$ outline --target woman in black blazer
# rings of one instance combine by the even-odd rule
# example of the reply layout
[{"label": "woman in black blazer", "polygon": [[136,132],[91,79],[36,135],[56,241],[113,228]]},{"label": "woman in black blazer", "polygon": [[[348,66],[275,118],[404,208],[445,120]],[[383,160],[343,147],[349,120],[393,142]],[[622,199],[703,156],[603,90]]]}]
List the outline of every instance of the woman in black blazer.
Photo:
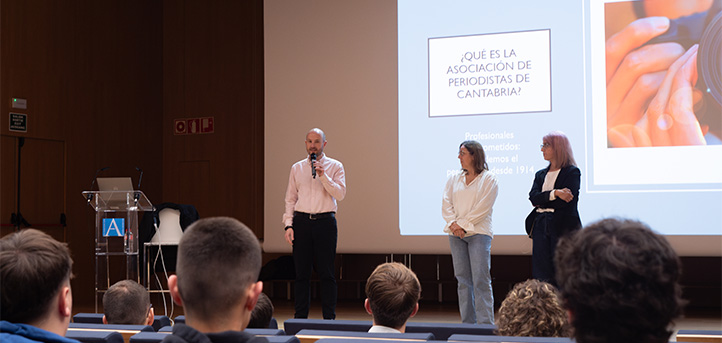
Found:
[{"label": "woman in black blazer", "polygon": [[556,285],[554,275],[555,271],[553,262],[556,245],[560,237],[570,232],[582,228],[577,207],[578,201],[581,174],[576,165],[568,138],[562,132],[552,132],[543,137],[543,142],[541,149],[545,160],[549,161],[549,165],[536,173],[533,185],[529,194],[529,198],[534,208],[526,220],[528,234],[533,239],[532,266],[533,278]]}]

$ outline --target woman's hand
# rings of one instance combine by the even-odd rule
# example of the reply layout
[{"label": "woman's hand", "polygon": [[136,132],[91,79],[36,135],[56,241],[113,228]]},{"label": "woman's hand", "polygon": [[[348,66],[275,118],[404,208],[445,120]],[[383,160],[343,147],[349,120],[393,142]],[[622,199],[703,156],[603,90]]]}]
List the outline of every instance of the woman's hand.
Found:
[{"label": "woman's hand", "polygon": [[466,231],[455,222],[453,222],[449,227],[453,235],[463,239],[465,237]]},{"label": "woman's hand", "polygon": [[568,202],[572,201],[574,197],[572,192],[567,188],[563,188],[565,189],[559,189],[555,190],[555,196],[566,202]]}]

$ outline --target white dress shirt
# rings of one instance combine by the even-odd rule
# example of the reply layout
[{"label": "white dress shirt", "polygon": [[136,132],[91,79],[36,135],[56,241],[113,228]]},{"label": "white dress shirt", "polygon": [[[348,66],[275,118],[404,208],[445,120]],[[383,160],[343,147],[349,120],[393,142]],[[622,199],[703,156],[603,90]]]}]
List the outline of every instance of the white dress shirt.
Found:
[{"label": "white dress shirt", "polygon": [[479,175],[467,185],[465,181],[465,173],[463,172],[456,175],[452,175],[447,182],[444,192],[442,203],[442,216],[447,223],[443,231],[450,234],[453,234],[449,227],[454,221],[467,232],[466,235],[483,234],[493,237],[492,224],[492,208],[495,202],[498,192],[498,183],[496,177],[488,170],[483,172]]},{"label": "white dress shirt", "polygon": [[379,325],[373,325],[368,331],[368,333],[402,333],[402,332],[396,329],[390,327]]},{"label": "white dress shirt", "polygon": [[291,169],[285,199],[285,211],[283,217],[283,222],[285,226],[291,226],[293,222],[293,215],[294,211],[309,213],[337,212],[337,201],[343,200],[346,194],[345,173],[342,163],[325,155],[315,162],[324,167],[324,175],[312,179],[311,163],[309,158],[304,159],[295,163]]}]

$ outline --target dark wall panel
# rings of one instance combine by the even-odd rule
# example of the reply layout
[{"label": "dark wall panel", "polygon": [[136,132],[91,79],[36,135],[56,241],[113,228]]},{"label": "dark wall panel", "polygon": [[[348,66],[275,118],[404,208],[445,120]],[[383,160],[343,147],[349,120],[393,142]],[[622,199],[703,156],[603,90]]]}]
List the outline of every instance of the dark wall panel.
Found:
[{"label": "dark wall panel", "polygon": [[[164,141],[163,160],[164,174],[163,201],[189,203],[198,207],[201,217],[218,216],[232,216],[244,222],[261,238],[263,233],[263,46],[263,1],[206,1],[188,0],[164,3],[163,57],[164,105],[163,137]],[[214,132],[203,134],[174,134],[174,121],[201,117],[214,117]],[[208,166],[202,173],[198,168],[196,161],[203,161]]]}]

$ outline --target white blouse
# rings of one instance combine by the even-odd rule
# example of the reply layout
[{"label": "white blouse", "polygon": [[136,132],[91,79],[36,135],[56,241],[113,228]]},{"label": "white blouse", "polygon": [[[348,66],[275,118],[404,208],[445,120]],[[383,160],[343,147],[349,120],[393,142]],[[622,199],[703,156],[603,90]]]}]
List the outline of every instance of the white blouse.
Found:
[{"label": "white blouse", "polygon": [[449,226],[455,222],[467,232],[466,235],[483,234],[493,237],[492,224],[492,208],[498,195],[498,182],[494,174],[488,171],[484,171],[467,185],[465,181],[465,173],[461,173],[451,176],[447,182],[444,192],[442,202],[442,216],[447,223],[442,231],[452,234]]}]

